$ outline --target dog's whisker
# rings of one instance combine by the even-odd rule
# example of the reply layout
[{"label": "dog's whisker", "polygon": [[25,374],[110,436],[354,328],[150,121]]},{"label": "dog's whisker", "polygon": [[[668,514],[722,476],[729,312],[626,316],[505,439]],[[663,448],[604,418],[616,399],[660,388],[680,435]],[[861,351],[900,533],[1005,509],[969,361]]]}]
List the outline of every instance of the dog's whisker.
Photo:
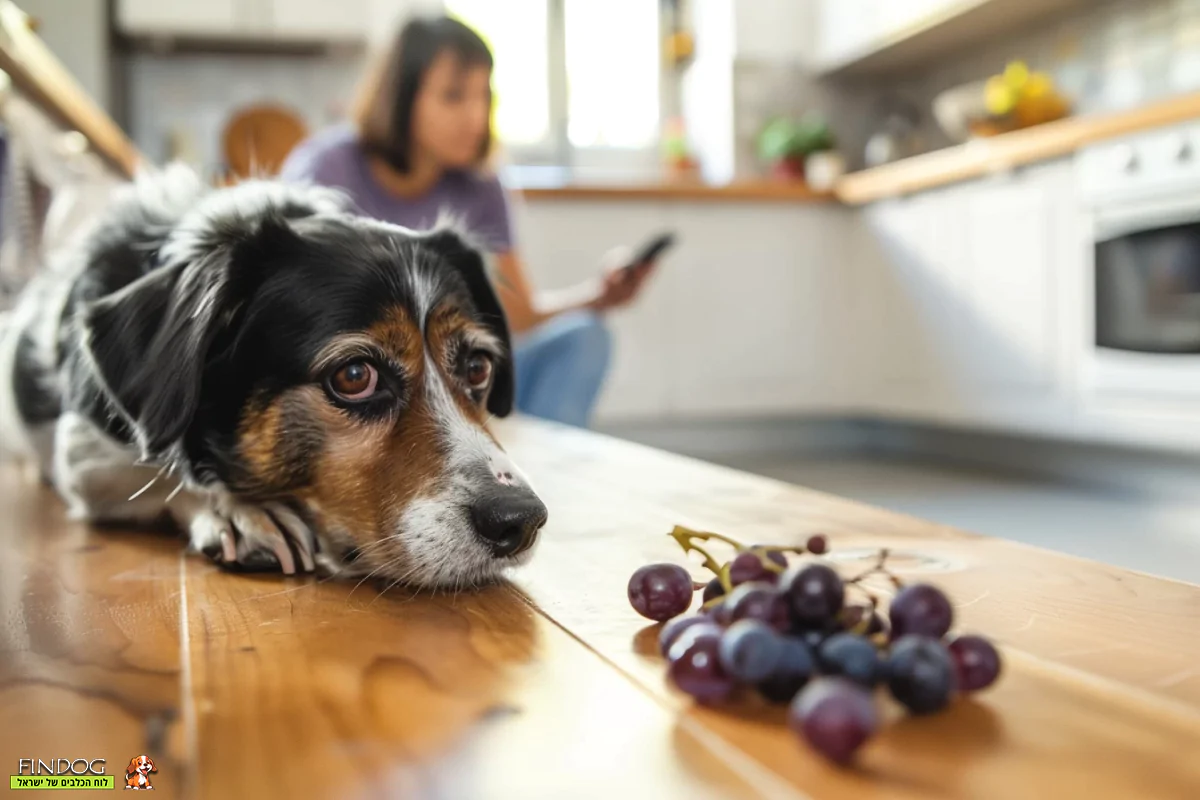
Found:
[{"label": "dog's whisker", "polygon": [[138,490],[128,498],[129,503],[135,500],[155,485],[162,476],[166,468],[164,464],[151,479],[148,483]]}]

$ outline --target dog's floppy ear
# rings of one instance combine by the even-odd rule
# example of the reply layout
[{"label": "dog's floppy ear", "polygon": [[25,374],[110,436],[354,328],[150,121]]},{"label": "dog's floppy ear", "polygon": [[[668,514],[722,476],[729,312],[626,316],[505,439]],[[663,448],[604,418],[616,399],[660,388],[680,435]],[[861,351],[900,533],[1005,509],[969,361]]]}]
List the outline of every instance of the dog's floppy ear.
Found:
[{"label": "dog's floppy ear", "polygon": [[295,237],[284,221],[266,217],[253,229],[214,238],[114,293],[89,304],[82,312],[82,342],[110,399],[134,429],[145,458],[161,457],[186,432],[199,404],[202,376],[215,338],[229,325],[258,275],[233,273],[234,262],[252,265],[255,250],[264,249],[281,236]]},{"label": "dog's floppy ear", "polygon": [[136,772],[137,764],[137,757],[133,757],[127,766],[125,772],[127,776],[134,774]]},{"label": "dog's floppy ear", "polygon": [[515,380],[511,338],[507,320],[488,273],[482,252],[456,231],[450,228],[442,228],[425,237],[424,243],[440,254],[450,266],[454,268],[465,282],[476,310],[487,327],[500,340],[505,352],[495,368],[492,390],[488,398],[488,411],[499,418],[511,413],[515,397]]}]

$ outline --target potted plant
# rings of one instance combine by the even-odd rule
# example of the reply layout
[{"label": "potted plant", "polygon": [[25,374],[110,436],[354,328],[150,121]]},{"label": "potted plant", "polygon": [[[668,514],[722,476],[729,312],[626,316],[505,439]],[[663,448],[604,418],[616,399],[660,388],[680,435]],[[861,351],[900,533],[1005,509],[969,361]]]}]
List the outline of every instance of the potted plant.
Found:
[{"label": "potted plant", "polygon": [[784,180],[803,180],[805,176],[805,160],[814,153],[834,150],[835,140],[824,117],[816,113],[808,113],[798,122],[785,117],[775,118],[765,126],[757,138],[757,149],[760,160],[767,165],[772,175]]}]

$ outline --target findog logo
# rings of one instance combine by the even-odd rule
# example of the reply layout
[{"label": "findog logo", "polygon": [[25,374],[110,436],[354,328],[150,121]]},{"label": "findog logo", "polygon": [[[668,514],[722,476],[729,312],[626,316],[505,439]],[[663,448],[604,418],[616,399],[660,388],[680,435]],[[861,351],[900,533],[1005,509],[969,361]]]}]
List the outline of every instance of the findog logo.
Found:
[{"label": "findog logo", "polygon": [[43,759],[39,758],[19,758],[17,774],[10,776],[10,789],[58,789],[62,790],[81,789],[114,789],[114,776],[105,774],[106,759],[102,758],[78,758],[74,759],[64,758]]},{"label": "findog logo", "polygon": [[152,759],[148,756],[143,754],[131,759],[125,771],[126,782],[125,790],[154,790],[150,777],[150,773],[157,773],[157,769]]}]

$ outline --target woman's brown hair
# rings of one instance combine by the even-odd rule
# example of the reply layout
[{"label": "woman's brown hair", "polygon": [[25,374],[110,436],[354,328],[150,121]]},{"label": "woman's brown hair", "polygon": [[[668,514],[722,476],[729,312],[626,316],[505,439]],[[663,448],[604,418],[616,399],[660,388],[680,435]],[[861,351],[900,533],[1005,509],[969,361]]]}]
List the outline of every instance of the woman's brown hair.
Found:
[{"label": "woman's brown hair", "polygon": [[[380,157],[401,174],[409,172],[412,144],[412,115],[416,97],[429,67],[440,54],[449,53],[455,56],[463,66],[481,66],[492,69],[493,59],[489,47],[476,32],[462,22],[447,16],[412,18],[402,26],[390,46],[368,70],[358,88],[351,109],[351,117],[357,126],[362,146],[366,152]],[[480,148],[479,161],[485,162],[493,143],[490,126]]]}]

